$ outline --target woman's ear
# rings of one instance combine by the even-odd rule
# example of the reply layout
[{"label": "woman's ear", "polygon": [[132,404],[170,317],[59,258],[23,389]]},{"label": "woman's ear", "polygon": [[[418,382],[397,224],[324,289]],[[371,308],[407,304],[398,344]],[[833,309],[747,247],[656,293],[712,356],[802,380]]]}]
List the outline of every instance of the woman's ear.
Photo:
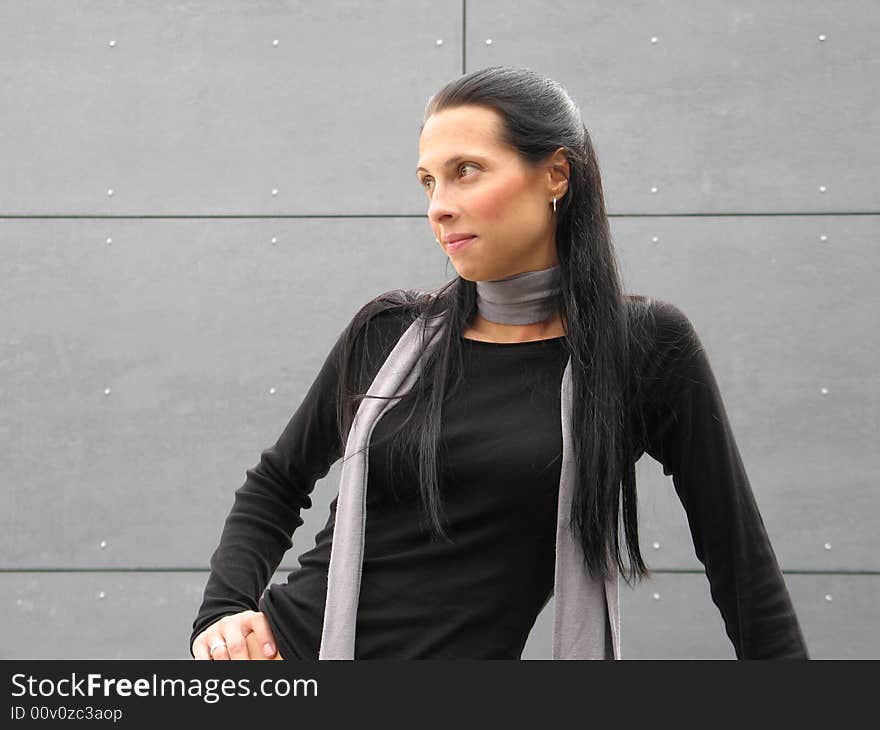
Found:
[{"label": "woman's ear", "polygon": [[570,176],[570,165],[563,147],[559,147],[550,158],[547,164],[550,196],[555,196],[557,200],[562,198],[567,193],[568,187],[568,180]]}]

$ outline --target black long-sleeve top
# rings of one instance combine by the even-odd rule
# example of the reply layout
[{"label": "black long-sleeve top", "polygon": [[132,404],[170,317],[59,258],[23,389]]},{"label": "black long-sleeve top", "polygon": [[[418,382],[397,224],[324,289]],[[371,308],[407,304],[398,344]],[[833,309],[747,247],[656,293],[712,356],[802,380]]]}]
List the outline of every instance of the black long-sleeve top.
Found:
[{"label": "black long-sleeve top", "polygon": [[[415,475],[405,461],[395,460],[393,476],[389,471],[387,434],[404,419],[406,403],[394,405],[375,426],[369,448],[365,549],[357,618],[355,658],[519,658],[532,625],[553,591],[557,503],[562,451],[560,388],[567,357],[564,337],[521,343],[490,343],[462,338],[464,378],[461,388],[444,404],[440,442],[443,512],[452,543],[432,540],[423,516]],[[685,508],[697,558],[703,563],[712,595],[738,658],[808,658],[803,635],[746,474],[710,363],[689,320],[677,307],[661,300],[649,300],[653,315],[641,366],[646,387],[640,413],[644,427],[634,458],[646,452],[662,464]],[[238,491],[210,564],[211,570],[189,642],[220,617],[250,609],[264,612],[285,659],[317,659],[320,642],[336,501],[331,501],[329,519],[286,582],[267,586],[302,519],[315,484],[343,454],[336,426],[336,395],[342,340],[341,334],[308,392],[275,444],[264,451]],[[370,381],[411,320],[382,311],[371,320],[370,341],[357,343],[368,355]]]}]

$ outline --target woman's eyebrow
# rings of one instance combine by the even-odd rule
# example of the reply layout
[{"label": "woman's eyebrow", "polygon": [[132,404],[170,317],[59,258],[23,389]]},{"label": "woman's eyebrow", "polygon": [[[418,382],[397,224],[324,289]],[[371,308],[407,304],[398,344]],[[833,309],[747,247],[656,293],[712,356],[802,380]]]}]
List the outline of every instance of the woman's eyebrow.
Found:
[{"label": "woman's eyebrow", "polygon": [[[451,158],[450,158],[444,163],[444,167],[449,167],[456,163],[469,158],[473,158],[476,156],[470,155],[467,156],[463,155],[457,155]],[[418,167],[416,170],[416,174],[421,171],[429,172],[424,167]]]}]

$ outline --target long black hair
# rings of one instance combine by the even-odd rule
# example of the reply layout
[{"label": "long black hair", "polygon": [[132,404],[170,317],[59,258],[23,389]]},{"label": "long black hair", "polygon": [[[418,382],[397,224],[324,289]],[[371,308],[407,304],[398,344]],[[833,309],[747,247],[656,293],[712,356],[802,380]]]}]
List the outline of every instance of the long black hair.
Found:
[{"label": "long black hair", "polygon": [[[615,560],[624,579],[651,577],[639,551],[634,439],[630,427],[637,408],[638,377],[634,370],[633,346],[640,341],[636,331],[647,310],[645,297],[625,295],[611,236],[596,153],[578,108],[562,85],[527,68],[493,66],[461,76],[441,88],[427,103],[420,131],[433,113],[469,104],[492,109],[501,116],[500,141],[516,149],[526,165],[537,166],[561,146],[571,166],[567,192],[558,203],[556,235],[557,256],[561,270],[560,308],[567,337],[564,341],[572,362],[573,411],[572,417],[576,480],[571,519],[583,549],[585,567],[594,575],[611,576],[611,560]],[[442,314],[446,324],[442,338],[421,363],[421,376],[400,403],[408,403],[408,416],[397,431],[390,451],[398,450],[417,469],[422,503],[434,537],[448,539],[441,521],[442,509],[438,479],[438,450],[443,402],[455,392],[462,378],[462,335],[476,315],[476,283],[458,276],[434,291],[398,290],[384,293],[362,307],[347,330],[341,358],[337,410],[340,443],[344,445],[358,405],[369,383],[365,377],[366,349],[359,363],[352,363],[355,340],[368,329],[370,320],[380,311],[396,311],[413,320],[423,314],[427,319]],[[623,563],[619,537],[621,502],[626,544],[632,566],[631,574]]]}]

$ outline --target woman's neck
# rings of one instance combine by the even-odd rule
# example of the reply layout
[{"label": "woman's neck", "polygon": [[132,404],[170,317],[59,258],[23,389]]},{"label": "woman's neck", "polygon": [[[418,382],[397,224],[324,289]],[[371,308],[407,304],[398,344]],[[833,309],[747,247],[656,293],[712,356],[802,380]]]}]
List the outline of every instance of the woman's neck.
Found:
[{"label": "woman's neck", "polygon": [[565,335],[559,297],[561,281],[561,269],[559,263],[544,269],[524,272],[497,279],[476,281],[476,313],[469,327],[463,334],[468,338],[500,343],[525,342],[559,337]]},{"label": "woman's neck", "polygon": [[498,343],[512,343],[534,341],[554,338],[567,335],[564,329],[564,317],[558,312],[547,321],[523,325],[512,325],[495,323],[485,319],[477,312],[470,326],[464,331],[463,336],[469,339]]}]

